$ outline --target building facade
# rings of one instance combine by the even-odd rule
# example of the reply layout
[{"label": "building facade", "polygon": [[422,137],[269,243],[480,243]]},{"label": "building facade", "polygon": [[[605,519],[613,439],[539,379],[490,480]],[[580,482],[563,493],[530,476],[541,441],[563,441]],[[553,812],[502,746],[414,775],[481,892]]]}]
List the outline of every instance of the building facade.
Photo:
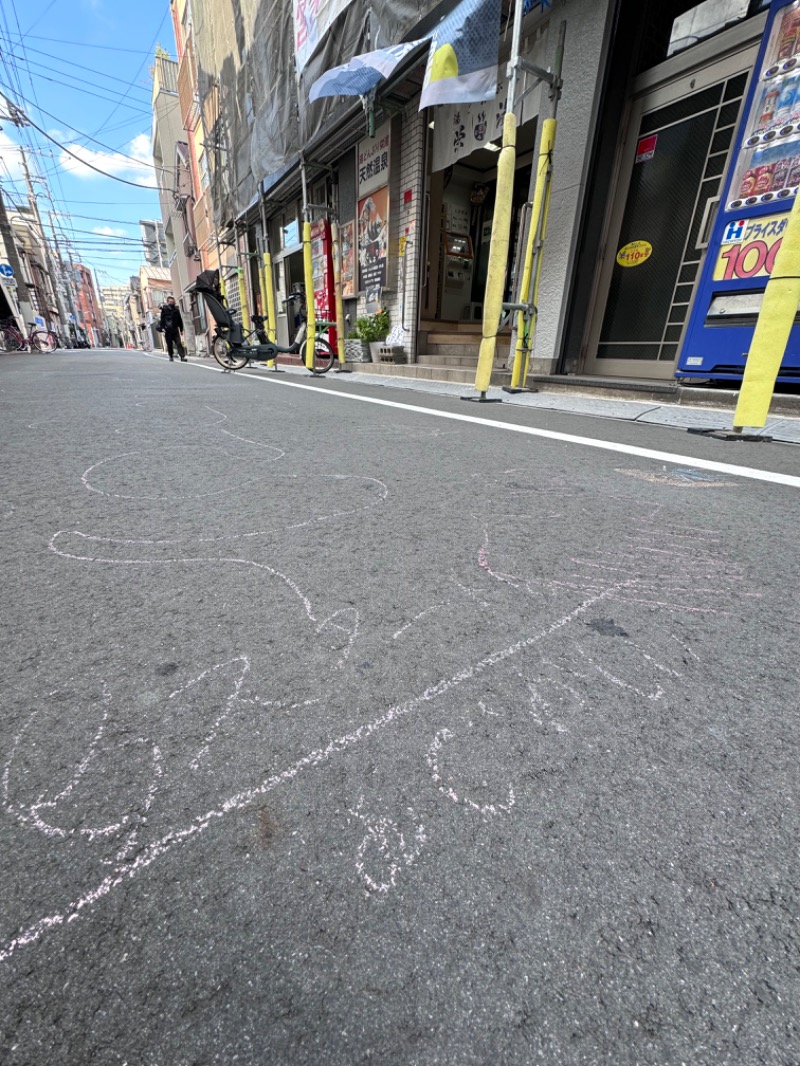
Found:
[{"label": "building facade", "polygon": [[[356,98],[308,102],[309,85],[325,70],[368,50],[377,35],[382,45],[422,37],[453,5],[338,4],[313,49],[295,19],[298,5],[255,3],[235,23],[215,17],[213,0],[172,0],[179,56],[178,87],[195,208],[196,244],[205,266],[221,266],[227,275],[244,266],[248,309],[262,309],[258,270],[264,250],[271,253],[278,304],[278,340],[291,340],[293,324],[280,303],[302,281],[303,161],[311,215],[317,223],[335,219],[342,233],[345,312],[351,323],[378,304],[390,311],[392,344],[425,374],[432,366],[476,365],[497,183],[497,159],[507,83],[508,40],[499,39],[500,79],[496,98],[476,104],[418,108],[425,61],[412,58],[380,85],[366,110]],[[566,34],[548,230],[544,246],[532,369],[541,373],[656,380],[673,378],[753,66],[764,29],[768,0],[556,0],[530,3],[523,25],[522,56],[532,65],[554,67],[563,23]],[[526,72],[521,93],[506,296],[516,293],[542,122],[556,111],[549,90]],[[643,220],[657,221],[648,271],[626,270],[617,257]],[[510,331],[501,330],[496,367],[499,381],[510,360]],[[324,279],[319,298],[320,312],[330,311]],[[238,286],[228,285],[229,303],[238,306]],[[318,230],[318,248],[324,249],[324,226]]]},{"label": "building facade", "polygon": [[95,287],[92,271],[86,266],[82,264],[75,264],[73,268],[74,280],[75,302],[78,314],[79,326],[85,331],[86,339],[91,346],[101,346],[104,340],[103,332],[104,326],[102,313]]},{"label": "building facade", "polygon": [[156,168],[166,254],[165,266],[169,267],[173,292],[180,307],[185,325],[185,339],[189,352],[207,354],[207,345],[202,321],[199,337],[195,333],[195,309],[186,290],[202,268],[194,237],[187,224],[189,206],[193,198],[187,134],[183,129],[178,93],[178,63],[163,56],[157,56],[155,60],[152,104],[154,117],[152,141],[153,157]]},{"label": "building facade", "polygon": [[100,296],[105,315],[110,347],[125,347],[128,342],[126,323],[126,301],[130,290],[129,286],[113,285],[111,286],[103,286],[100,290]]}]

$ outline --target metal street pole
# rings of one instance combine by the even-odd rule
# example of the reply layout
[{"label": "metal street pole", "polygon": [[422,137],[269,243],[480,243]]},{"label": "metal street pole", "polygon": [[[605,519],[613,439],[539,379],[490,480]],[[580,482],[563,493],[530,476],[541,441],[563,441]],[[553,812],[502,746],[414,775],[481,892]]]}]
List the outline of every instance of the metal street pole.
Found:
[{"label": "metal street pole", "polygon": [[22,166],[25,178],[29,202],[36,224],[39,237],[42,242],[51,289],[56,303],[60,319],[63,324],[67,321],[67,313],[57,281],[57,275],[54,267],[52,254],[49,243],[45,233],[38,207],[37,200],[24,152],[20,151]]},{"label": "metal street pole", "polygon": [[13,233],[7,213],[4,198],[0,189],[0,233],[5,249],[9,265],[13,272],[13,277],[17,291],[17,303],[20,315],[23,319],[21,329],[23,333],[27,333],[27,321],[33,318],[32,308],[29,301],[22,272],[22,266],[19,258]]}]

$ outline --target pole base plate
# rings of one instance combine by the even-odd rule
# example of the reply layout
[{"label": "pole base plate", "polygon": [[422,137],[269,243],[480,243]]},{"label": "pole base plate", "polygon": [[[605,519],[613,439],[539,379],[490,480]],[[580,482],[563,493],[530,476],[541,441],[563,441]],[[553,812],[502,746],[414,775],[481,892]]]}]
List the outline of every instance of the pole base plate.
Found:
[{"label": "pole base plate", "polygon": [[502,398],[490,398],[486,397],[485,393],[482,393],[478,396],[462,396],[461,399],[466,402],[471,402],[483,404],[484,403],[503,403]]},{"label": "pole base plate", "polygon": [[521,387],[503,386],[502,389],[506,393],[514,395],[522,393],[526,393],[530,394],[539,392],[538,389],[530,387]]},{"label": "pole base plate", "polygon": [[689,428],[687,432],[694,435],[700,435],[723,441],[741,441],[753,443],[768,443],[774,441],[771,436],[762,435],[751,433],[735,433],[728,430],[719,429],[717,430],[711,429]]},{"label": "pole base plate", "polygon": [[353,372],[350,368],[342,367],[337,367],[332,371],[336,374],[350,374]]}]

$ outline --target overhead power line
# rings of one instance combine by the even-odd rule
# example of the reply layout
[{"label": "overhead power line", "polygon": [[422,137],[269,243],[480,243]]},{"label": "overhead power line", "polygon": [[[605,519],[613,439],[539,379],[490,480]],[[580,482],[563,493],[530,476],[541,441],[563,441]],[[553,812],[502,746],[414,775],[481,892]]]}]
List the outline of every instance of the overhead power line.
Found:
[{"label": "overhead power line", "polygon": [[151,187],[122,178],[103,170],[82,158],[73,151],[54,138],[28,116],[23,116],[24,121],[28,123],[43,136],[81,164],[98,173],[112,180],[134,187],[142,189],[146,189]]}]

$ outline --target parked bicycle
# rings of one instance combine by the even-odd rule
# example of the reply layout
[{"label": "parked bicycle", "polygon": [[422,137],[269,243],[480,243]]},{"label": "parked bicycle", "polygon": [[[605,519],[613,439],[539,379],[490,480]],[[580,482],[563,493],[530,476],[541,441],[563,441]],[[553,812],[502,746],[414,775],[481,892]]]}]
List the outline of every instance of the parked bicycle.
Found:
[{"label": "parked bicycle", "polygon": [[54,332],[36,327],[36,323],[29,323],[31,331],[27,336],[22,334],[13,320],[7,320],[0,324],[0,347],[6,351],[19,351],[28,349],[32,351],[49,352],[54,351],[59,345],[58,338]]},{"label": "parked bicycle", "polygon": [[[252,315],[254,329],[245,334],[241,325],[223,303],[220,295],[218,271],[206,271],[201,273],[188,291],[197,293],[203,298],[216,323],[212,350],[215,360],[227,371],[242,369],[254,360],[269,362],[275,360],[279,354],[305,355],[307,328],[307,319],[304,296],[294,293],[284,304],[299,302],[300,324],[293,343],[287,347],[269,340],[264,327],[265,315]],[[316,335],[311,367],[307,367],[312,374],[320,375],[330,370],[336,360],[334,349],[325,337]],[[335,321],[317,320],[316,327],[320,334],[335,326]]]}]

